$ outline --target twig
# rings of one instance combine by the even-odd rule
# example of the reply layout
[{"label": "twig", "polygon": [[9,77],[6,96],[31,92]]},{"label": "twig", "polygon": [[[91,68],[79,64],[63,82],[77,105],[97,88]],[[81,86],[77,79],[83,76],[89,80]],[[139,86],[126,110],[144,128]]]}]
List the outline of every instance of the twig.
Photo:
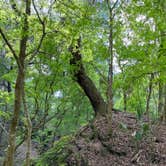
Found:
[{"label": "twig", "polygon": [[31,61],[36,55],[39,51],[41,47],[43,41],[46,34],[45,21],[45,19],[42,20],[42,19],[39,13],[35,4],[34,0],[32,0],[32,3],[35,11],[37,15],[39,21],[42,26],[42,35],[39,41],[38,45],[36,49],[28,53],[27,56],[30,54],[32,54],[30,60]]},{"label": "twig", "polygon": [[141,155],[142,151],[141,149],[140,151],[137,152],[139,153],[137,153],[132,157],[131,162],[133,163],[134,162],[138,162],[140,158],[140,153]]}]

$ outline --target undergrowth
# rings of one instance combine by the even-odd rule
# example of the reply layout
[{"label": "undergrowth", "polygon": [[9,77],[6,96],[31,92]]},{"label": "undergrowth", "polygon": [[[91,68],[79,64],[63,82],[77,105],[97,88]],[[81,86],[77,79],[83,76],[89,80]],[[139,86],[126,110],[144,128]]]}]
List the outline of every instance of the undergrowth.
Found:
[{"label": "undergrowth", "polygon": [[66,164],[66,160],[70,153],[70,143],[72,140],[73,139],[72,136],[65,136],[63,137],[58,141],[54,143],[54,147],[48,150],[48,151],[41,155],[41,157],[35,161],[34,162],[32,165],[33,166],[54,166],[52,165],[57,166],[65,166]]}]

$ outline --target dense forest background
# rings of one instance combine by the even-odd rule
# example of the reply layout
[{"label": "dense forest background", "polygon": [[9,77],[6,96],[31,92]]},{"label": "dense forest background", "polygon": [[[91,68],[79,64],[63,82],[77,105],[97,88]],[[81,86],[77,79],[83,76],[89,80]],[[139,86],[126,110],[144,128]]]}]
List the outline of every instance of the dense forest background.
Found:
[{"label": "dense forest background", "polygon": [[[25,166],[29,166],[34,162],[30,159],[39,158],[48,150],[54,147],[57,140],[65,141],[78,132],[80,127],[88,125],[95,119],[105,116],[108,122],[110,138],[113,131],[114,112],[121,112],[134,114],[136,118],[143,130],[151,130],[152,123],[166,123],[166,0],[119,0],[27,0],[23,1],[15,0],[1,0],[0,3],[0,162],[5,166],[12,166],[18,162],[17,166],[22,164],[25,159]],[[138,141],[142,138],[143,132],[138,132],[134,135]],[[20,156],[17,152],[20,149],[26,153]],[[42,159],[38,165],[45,166]],[[121,128],[126,128],[125,123],[121,123]]]}]

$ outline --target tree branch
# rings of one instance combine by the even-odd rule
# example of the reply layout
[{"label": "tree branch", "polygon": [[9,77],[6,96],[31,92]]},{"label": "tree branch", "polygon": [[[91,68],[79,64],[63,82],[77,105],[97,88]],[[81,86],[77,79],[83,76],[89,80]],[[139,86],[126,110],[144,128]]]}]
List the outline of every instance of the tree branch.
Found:
[{"label": "tree branch", "polygon": [[15,51],[10,43],[4,33],[0,27],[0,33],[3,39],[12,53],[18,65],[19,67],[20,65],[20,63],[17,55]]},{"label": "tree branch", "polygon": [[107,5],[109,10],[112,11],[114,9],[118,2],[118,0],[116,0],[116,1],[112,6],[111,8],[110,1],[108,0],[106,0]]},{"label": "tree branch", "polygon": [[46,34],[45,21],[45,19],[42,20],[42,19],[39,13],[35,4],[34,0],[32,0],[32,3],[37,16],[39,21],[42,26],[42,34],[37,47],[36,49],[28,53],[27,56],[31,54],[32,54],[30,60],[31,61],[36,55],[39,51],[41,47],[43,41]]},{"label": "tree branch", "polygon": [[118,0],[116,0],[116,1],[111,8],[112,11],[114,9],[118,2]]},{"label": "tree branch", "polygon": [[19,57],[21,63],[22,61],[21,68],[24,64],[24,60],[26,57],[27,44],[28,38],[28,31],[29,29],[28,16],[30,16],[31,12],[31,0],[26,0],[25,2],[26,6],[25,9],[25,13],[23,15],[23,20],[22,33],[21,31],[22,35],[20,42],[20,48]]},{"label": "tree branch", "polygon": [[41,18],[36,6],[34,0],[32,0],[32,3],[35,11],[39,20],[42,25],[44,22]]}]

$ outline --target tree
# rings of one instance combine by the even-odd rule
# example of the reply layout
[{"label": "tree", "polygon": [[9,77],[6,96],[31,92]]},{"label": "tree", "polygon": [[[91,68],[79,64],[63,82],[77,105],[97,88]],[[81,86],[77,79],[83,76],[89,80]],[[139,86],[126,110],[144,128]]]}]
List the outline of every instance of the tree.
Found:
[{"label": "tree", "polygon": [[[15,87],[15,100],[13,117],[11,122],[9,134],[9,144],[6,157],[4,164],[4,166],[13,166],[14,158],[15,146],[16,132],[16,128],[18,123],[19,115],[21,108],[22,97],[24,85],[25,71],[25,64],[26,52],[26,48],[28,37],[28,15],[30,15],[30,11],[31,1],[27,0],[25,3],[25,12],[22,17],[23,21],[22,31],[22,35],[20,41],[20,46],[19,55],[17,55],[11,44],[10,44],[1,28],[0,31],[2,37],[8,46],[12,53],[17,63],[18,67],[18,72]],[[11,5],[13,6],[13,2]],[[18,12],[17,10],[16,12]]]},{"label": "tree", "polygon": [[81,46],[81,37],[78,41],[77,45],[74,49],[73,45],[70,49],[72,55],[72,59],[70,60],[70,64],[73,65],[74,65],[74,75],[76,79],[76,80],[80,86],[81,86],[85,93],[88,97],[93,107],[93,109],[96,115],[98,115],[98,116],[106,114],[106,104],[103,99],[101,95],[98,91],[96,87],[90,78],[86,75],[85,70],[82,63],[82,59],[81,56],[82,56],[80,52]]},{"label": "tree", "polygon": [[[2,75],[3,84],[12,96],[13,92],[11,89],[15,83],[15,101],[14,112],[10,112],[11,102],[7,109],[1,106],[0,107],[8,113],[13,115],[9,132],[10,134],[9,138],[10,142],[6,159],[7,165],[13,164],[13,158],[14,152],[19,145],[27,139],[29,149],[27,153],[27,165],[29,165],[31,136],[36,140],[41,141],[43,152],[50,147],[43,147],[50,141],[52,146],[55,135],[59,137],[74,131],[82,125],[87,123],[95,114],[95,117],[106,116],[111,128],[113,106],[117,107],[126,111],[136,112],[140,118],[146,112],[150,120],[152,115],[157,116],[156,102],[158,99],[158,112],[163,120],[165,119],[165,72],[166,68],[165,63],[165,7],[165,2],[162,0],[158,3],[154,1],[118,1],[113,0],[101,1],[94,1],[90,0],[84,1],[53,1],[36,0],[22,2],[12,0],[0,2],[1,7],[0,16],[1,20],[0,27],[0,32],[1,36],[0,47],[5,50],[2,66],[7,66],[7,70],[3,68]],[[11,65],[6,65],[4,61],[8,60],[9,57]],[[45,139],[47,134],[49,135],[47,140]],[[17,146],[14,142],[18,142]]]}]

